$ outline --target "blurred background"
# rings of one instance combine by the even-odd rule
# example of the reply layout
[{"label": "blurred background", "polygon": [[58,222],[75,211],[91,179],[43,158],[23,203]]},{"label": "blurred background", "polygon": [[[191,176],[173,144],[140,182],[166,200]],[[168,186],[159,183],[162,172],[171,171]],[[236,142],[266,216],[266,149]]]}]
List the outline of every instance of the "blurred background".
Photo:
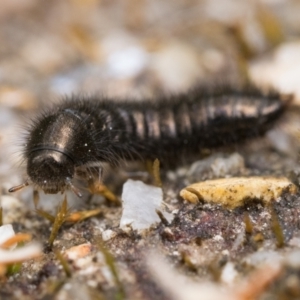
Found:
[{"label": "blurred background", "polygon": [[33,112],[47,104],[54,103],[67,95],[78,94],[86,95],[105,94],[117,99],[128,98],[137,100],[152,97],[162,92],[169,93],[187,90],[198,83],[205,84],[219,82],[232,84],[238,86],[250,80],[263,89],[273,87],[284,93],[294,93],[300,100],[300,17],[300,2],[295,0],[259,0],[255,1],[219,0],[129,0],[125,1],[103,0],[70,0],[66,1],[54,0],[45,1],[37,0],[2,0],[0,14],[0,178],[4,193],[11,185],[20,183],[20,172],[13,173],[18,160],[11,157],[11,153],[18,152],[16,145],[20,144],[20,133]]},{"label": "blurred background", "polygon": [[[256,142],[255,148],[247,147],[242,156],[238,154],[238,168],[245,163],[251,172],[262,169],[277,170],[299,168],[300,88],[300,1],[294,0],[65,0],[1,0],[0,17],[0,186],[2,194],[0,198],[5,224],[12,223],[16,232],[29,232],[38,240],[44,243],[50,234],[51,224],[33,211],[32,188],[27,188],[8,197],[8,189],[23,182],[24,169],[19,168],[21,161],[22,135],[26,126],[39,110],[72,94],[88,96],[105,94],[118,101],[126,98],[141,101],[146,98],[155,98],[157,94],[185,91],[197,84],[226,83],[239,87],[250,81],[264,90],[275,88],[284,94],[291,93],[295,95],[293,107],[285,117],[284,126],[270,132],[266,143]],[[185,273],[196,282],[195,277],[208,277],[215,282],[219,282],[224,264],[228,261],[227,278],[238,273],[242,277],[260,264],[257,253],[269,259],[272,264],[286,252],[286,248],[277,256],[276,247],[270,241],[270,214],[263,208],[246,209],[254,220],[256,238],[263,230],[262,241],[266,236],[266,248],[275,251],[267,253],[256,247],[261,240],[254,244],[244,242],[242,211],[233,214],[216,209],[194,210],[192,205],[189,209],[178,196],[178,188],[186,183],[188,169],[177,169],[164,190],[166,202],[182,212],[182,205],[192,211],[179,214],[178,228],[173,231],[155,231],[149,240],[119,233],[119,244],[113,240],[109,249],[116,258],[124,285],[128,291],[136,296],[127,299],[196,299],[193,288],[189,298],[186,280],[179,284],[172,272],[163,272],[168,268],[160,260],[150,258],[152,266],[157,268],[156,282],[163,282],[159,274],[169,281],[169,290],[179,297],[154,297],[159,290],[145,270],[143,256],[145,248],[157,249],[165,245],[163,252],[171,265],[179,265],[180,273]],[[62,270],[51,252],[43,254],[43,259],[23,264],[23,271],[8,279],[6,283],[0,282],[2,295],[23,295],[27,293],[29,299],[33,299],[32,293],[41,297],[52,299],[47,283],[49,279],[65,278]],[[80,260],[72,281],[59,281],[53,288],[64,285],[70,294],[54,299],[101,299],[97,297],[87,296],[87,288],[107,291],[108,298],[114,293],[111,276],[107,268],[99,254]],[[62,231],[55,247],[65,249],[92,241],[103,233],[117,234],[122,208],[101,205],[102,215]],[[282,224],[286,225],[284,233],[288,238],[295,232],[294,245],[300,248],[298,213],[298,201],[294,206],[282,203],[281,208]],[[295,299],[299,299],[299,252],[296,252],[297,260],[290,263],[295,269],[290,277],[286,276],[287,294],[276,292],[276,288],[284,289],[285,285],[274,283],[275,292],[268,299],[283,298],[295,291]],[[63,195],[46,195],[44,209],[53,208],[62,201]],[[259,274],[250,279],[253,287],[262,287]],[[248,252],[254,252],[251,264],[245,265],[243,259]],[[222,290],[218,295],[209,299],[223,299],[227,297],[226,290]],[[92,209],[91,203],[75,198],[88,209]],[[231,262],[237,253],[239,257],[234,266]],[[206,282],[202,287],[201,298],[207,287]],[[192,236],[200,231],[200,238]],[[205,164],[211,167],[211,161],[207,160]],[[234,290],[241,284],[233,284]]]}]

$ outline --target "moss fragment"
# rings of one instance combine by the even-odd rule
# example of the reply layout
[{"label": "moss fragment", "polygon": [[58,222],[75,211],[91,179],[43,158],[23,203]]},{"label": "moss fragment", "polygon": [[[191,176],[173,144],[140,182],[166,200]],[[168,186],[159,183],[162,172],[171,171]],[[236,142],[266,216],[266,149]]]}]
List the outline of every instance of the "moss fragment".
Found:
[{"label": "moss fragment", "polygon": [[160,175],[160,161],[156,158],[153,163],[152,172],[153,172],[154,184],[159,187],[162,187],[162,183]]},{"label": "moss fragment", "polygon": [[71,278],[72,277],[72,273],[68,263],[64,256],[61,253],[57,248],[55,251],[54,249],[54,252],[56,256],[56,257],[59,261],[62,266],[65,273],[68,278]]},{"label": "moss fragment", "polygon": [[100,240],[98,243],[98,247],[100,251],[103,255],[105,259],[107,265],[111,272],[114,279],[114,281],[118,289],[115,295],[114,299],[117,300],[121,300],[126,299],[125,291],[119,276],[117,269],[115,265],[115,259],[113,256],[106,248],[103,244],[104,243]]},{"label": "moss fragment", "polygon": [[278,216],[273,206],[270,206],[271,220],[271,228],[275,236],[277,243],[277,247],[280,248],[284,246],[285,245],[284,238],[283,230],[281,224],[280,224]]},{"label": "moss fragment", "polygon": [[65,221],[68,213],[68,206],[66,196],[65,196],[61,206],[59,207],[53,223],[52,229],[48,242],[50,248],[52,248],[53,244],[54,241],[57,236],[58,232],[62,225]]}]

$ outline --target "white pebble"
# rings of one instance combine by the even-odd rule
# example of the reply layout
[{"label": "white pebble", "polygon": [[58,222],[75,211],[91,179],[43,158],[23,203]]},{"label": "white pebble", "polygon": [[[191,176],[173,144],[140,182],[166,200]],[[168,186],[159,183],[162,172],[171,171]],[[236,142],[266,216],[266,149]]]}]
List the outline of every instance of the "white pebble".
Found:
[{"label": "white pebble", "polygon": [[115,237],[116,236],[116,232],[112,230],[108,230],[110,229],[106,230],[102,233],[102,237],[103,241],[107,241]]},{"label": "white pebble", "polygon": [[8,224],[0,226],[0,245],[7,241],[9,239],[13,237],[14,235],[15,237],[15,233],[11,224]]},{"label": "white pebble", "polygon": [[228,262],[225,266],[222,271],[221,278],[222,282],[229,284],[232,284],[235,280],[237,278],[238,274],[233,263],[232,262]]},{"label": "white pebble", "polygon": [[121,228],[130,225],[132,229],[141,230],[149,228],[152,225],[161,221],[157,214],[156,210],[162,211],[161,206],[163,198],[162,188],[147,185],[140,181],[134,181],[130,179],[123,186],[122,198],[123,204],[123,210],[120,225]]}]

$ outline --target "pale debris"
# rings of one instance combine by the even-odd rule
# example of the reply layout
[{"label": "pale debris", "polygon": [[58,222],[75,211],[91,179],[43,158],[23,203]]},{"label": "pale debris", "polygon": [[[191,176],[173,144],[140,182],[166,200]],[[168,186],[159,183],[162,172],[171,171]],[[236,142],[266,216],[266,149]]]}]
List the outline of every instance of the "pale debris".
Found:
[{"label": "pale debris", "polygon": [[33,94],[28,90],[20,88],[13,88],[9,86],[2,86],[0,89],[0,104],[6,107],[21,109],[30,110],[34,109],[35,98]]},{"label": "pale debris", "polygon": [[[104,37],[101,43],[101,52],[104,57],[105,65],[107,71],[112,77],[121,79],[136,76],[142,72],[146,67],[150,59],[149,55],[144,48],[134,36],[129,34],[126,32],[116,32]],[[99,59],[103,60],[103,57]]]},{"label": "pale debris", "polygon": [[[162,82],[165,89],[174,92],[188,89],[191,85],[191,83],[196,82],[205,76],[204,69],[199,63],[199,53],[194,48],[187,44],[176,41],[168,41],[168,43],[161,45],[161,49],[152,56],[151,68],[155,75]],[[225,60],[221,53],[219,56],[221,62],[217,62],[221,67]]]},{"label": "pale debris", "polygon": [[16,235],[11,224],[7,224],[5,225],[0,226],[0,246],[6,242],[6,241]]},{"label": "pale debris", "polygon": [[[155,253],[150,253],[146,259],[147,265],[149,270],[157,284],[162,287],[166,294],[166,295],[175,300],[217,300],[245,300],[256,299],[263,294],[270,284],[281,274],[282,266],[280,263],[272,264],[263,264],[252,272],[246,278],[240,279],[236,278],[238,274],[236,272],[231,280],[237,281],[233,286],[231,281],[230,286],[223,284],[219,284],[206,281],[200,281],[196,282],[180,274],[170,267],[166,261],[159,255]],[[224,272],[232,273],[232,270],[224,270]],[[234,268],[231,265],[229,269]],[[230,278],[226,276],[228,280]]]},{"label": "pale debris", "polygon": [[280,197],[284,191],[295,194],[297,191],[297,187],[286,178],[282,177],[281,178],[269,177],[235,177],[231,178],[226,178],[206,181],[193,184],[180,191],[180,196],[189,202],[196,203],[200,200],[213,203],[220,204],[230,209],[232,209],[242,205],[247,201],[255,199],[259,199],[265,203],[267,203]]},{"label": "pale debris", "polygon": [[243,262],[249,266],[256,267],[256,266],[265,264],[272,265],[277,265],[281,264],[284,258],[283,255],[278,252],[274,250],[262,250],[255,252],[248,255],[243,259]]},{"label": "pale debris", "polygon": [[249,73],[252,81],[256,83],[258,86],[266,88],[270,88],[270,87],[278,89],[282,93],[294,94],[297,101],[300,101],[300,89],[299,85],[300,67],[300,41],[294,41],[296,42],[285,43],[279,46],[275,51],[271,59],[268,57],[258,60],[252,62],[249,68]]},{"label": "pale debris", "polygon": [[40,244],[36,243],[32,243],[11,251],[8,250],[4,250],[0,249],[0,264],[11,264],[24,261],[27,260],[40,256],[42,252],[42,248]]},{"label": "pale debris", "polygon": [[161,211],[166,219],[169,221],[171,221],[169,217],[171,215],[163,211],[163,193],[161,188],[147,185],[140,181],[136,181],[129,179],[123,186],[123,191],[121,196],[123,204],[123,209],[122,216],[120,222],[120,227],[123,228],[130,225],[132,229],[140,231],[148,228],[152,225],[161,221],[157,213],[157,210]]},{"label": "pale debris", "polygon": [[77,260],[90,254],[92,250],[92,245],[89,243],[84,243],[70,248],[65,251],[65,256],[70,260]]},{"label": "pale debris", "polygon": [[[299,236],[295,236],[287,243],[291,246],[295,246],[294,247],[300,248],[300,238]],[[300,259],[300,256],[299,257]]]},{"label": "pale debris", "polygon": [[115,237],[118,234],[114,231],[109,229],[106,230],[102,232],[102,237],[103,241],[107,241]]},{"label": "pale debris", "polygon": [[254,271],[245,279],[240,283],[234,287],[235,297],[240,300],[247,300],[258,299],[266,290],[270,284],[274,283],[275,279],[279,277],[282,272],[282,266],[279,264],[264,264]]},{"label": "pale debris", "polygon": [[171,299],[178,300],[199,300],[197,299],[206,300],[237,300],[234,294],[229,289],[213,283],[205,281],[199,282],[194,282],[188,278],[181,275],[171,268],[167,262],[162,258],[158,255],[153,253],[147,256],[147,264],[149,269],[152,274],[154,279],[168,294],[167,294]]},{"label": "pale debris", "polygon": [[296,249],[298,250],[294,250],[288,253],[284,259],[286,264],[293,267],[294,268],[300,268],[300,250]]},{"label": "pale debris", "polygon": [[0,226],[0,267],[3,265],[11,264],[21,262],[41,255],[42,251],[42,248],[40,244],[36,243],[31,243],[19,248],[15,249],[14,249],[16,245],[14,245],[8,249],[1,249],[1,245],[15,236],[15,233],[11,224],[8,224]]},{"label": "pale debris", "polygon": [[24,215],[24,211],[25,211],[29,208],[23,205],[25,204],[23,203],[17,198],[13,196],[7,195],[2,195],[0,198],[0,204],[3,210],[3,223],[7,224],[6,226],[10,223],[12,223],[18,220]]},{"label": "pale debris", "polygon": [[245,170],[245,165],[244,158],[238,153],[236,152],[228,156],[228,155],[222,153],[213,155],[205,159],[200,160],[193,163],[188,172],[188,177],[190,180],[209,179],[221,177],[224,177],[228,175],[237,175]]},{"label": "pale debris", "polygon": [[221,281],[227,284],[232,284],[236,281],[238,277],[238,273],[235,268],[235,265],[231,262],[227,262],[223,269],[222,270],[221,277]]}]

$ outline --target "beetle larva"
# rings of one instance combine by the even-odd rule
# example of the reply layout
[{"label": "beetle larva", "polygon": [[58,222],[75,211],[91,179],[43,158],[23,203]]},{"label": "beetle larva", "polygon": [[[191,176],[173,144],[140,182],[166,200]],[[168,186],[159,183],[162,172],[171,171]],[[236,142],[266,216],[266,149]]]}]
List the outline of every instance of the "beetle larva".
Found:
[{"label": "beetle larva", "polygon": [[230,88],[224,88],[208,92],[198,88],[185,93],[161,98],[156,101],[147,100],[142,102],[126,101],[117,103],[109,98],[96,98],[82,99],[74,97],[65,100],[58,106],[49,110],[34,121],[28,132],[24,153],[27,166],[27,172],[28,178],[24,184],[10,189],[10,191],[15,191],[27,185],[32,184],[48,193],[57,193],[71,187],[79,196],[79,192],[72,183],[74,176],[80,174],[80,170],[87,169],[102,162],[106,162],[114,166],[121,160],[142,160],[158,158],[162,163],[167,162],[176,163],[180,155],[187,155],[198,152],[203,148],[212,148],[232,143],[262,134],[269,129],[283,112],[286,105],[278,93],[263,94],[259,91],[254,89],[247,89],[243,91],[237,91]]}]

